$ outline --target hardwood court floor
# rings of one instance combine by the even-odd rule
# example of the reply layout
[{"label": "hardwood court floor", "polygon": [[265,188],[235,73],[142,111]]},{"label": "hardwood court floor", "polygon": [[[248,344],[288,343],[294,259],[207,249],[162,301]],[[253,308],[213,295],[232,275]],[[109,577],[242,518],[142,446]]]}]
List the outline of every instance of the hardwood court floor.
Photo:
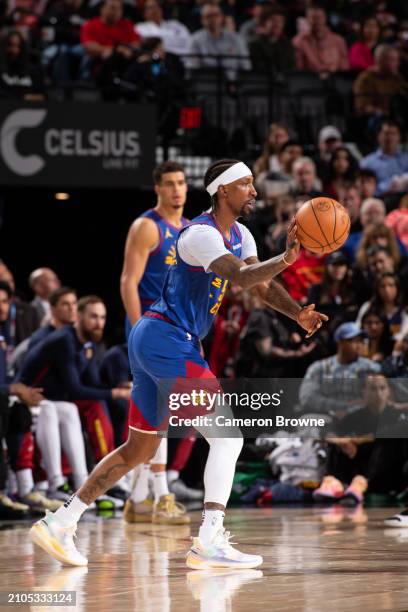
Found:
[{"label": "hardwood court floor", "polygon": [[[55,591],[64,589],[78,592],[76,610],[85,611],[189,612],[274,611],[378,611],[383,610],[408,611],[408,529],[385,529],[381,521],[394,509],[345,510],[341,508],[288,508],[277,507],[261,509],[234,509],[229,511],[227,527],[244,550],[264,555],[264,565],[255,570],[202,572],[189,570],[184,564],[184,556],[189,544],[190,528],[143,525],[126,525],[121,518],[105,519],[88,516],[79,524],[77,546],[90,559],[88,568],[62,568],[58,563],[33,546],[27,536],[27,524],[4,524],[0,525],[0,591]],[[192,533],[196,532],[200,514],[196,512],[192,514]],[[32,607],[25,610],[68,610],[73,608]],[[1,610],[10,610],[14,608],[1,606]]]}]

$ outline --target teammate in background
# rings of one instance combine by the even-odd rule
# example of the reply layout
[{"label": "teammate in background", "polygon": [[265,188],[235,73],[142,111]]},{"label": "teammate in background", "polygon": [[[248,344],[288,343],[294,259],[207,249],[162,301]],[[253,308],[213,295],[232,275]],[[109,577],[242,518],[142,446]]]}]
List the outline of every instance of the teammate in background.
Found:
[{"label": "teammate in background", "polygon": [[[297,260],[300,246],[296,236],[297,228],[294,221],[290,224],[285,252],[262,263],[258,260],[255,242],[249,230],[236,220],[252,211],[256,194],[251,170],[244,164],[235,160],[221,160],[210,166],[205,175],[204,184],[212,199],[212,211],[199,216],[180,232],[176,247],[177,265],[170,267],[161,296],[133,328],[129,338],[129,354],[133,379],[128,441],[102,460],[84,484],[65,506],[36,523],[30,530],[32,540],[55,558],[66,564],[85,565],[88,560],[76,549],[73,539],[77,523],[87,506],[131,469],[151,458],[161,442],[157,434],[168,423],[168,400],[161,396],[160,380],[181,379],[187,384],[189,378],[202,379],[203,386],[210,382],[219,385],[200,352],[200,340],[208,334],[229,280],[242,287],[256,290],[263,301],[294,320],[312,336],[328,318],[315,311],[313,304],[301,308],[280,284],[272,279]],[[232,430],[230,438],[216,437],[216,431],[212,426],[199,428],[210,446],[204,475],[205,491],[203,521],[187,557],[187,565],[194,569],[218,567],[251,568],[261,565],[262,556],[241,553],[230,544],[229,537],[223,526],[225,508],[230,495],[236,462],[242,448],[243,440],[239,430]]]},{"label": "teammate in background", "polygon": [[[187,185],[183,166],[176,162],[167,161],[156,167],[153,174],[154,188],[157,198],[157,206],[147,211],[134,221],[129,231],[126,243],[124,263],[121,279],[121,294],[127,315],[126,326],[127,338],[132,327],[144,313],[160,296],[167,270],[175,263],[175,245],[179,232],[188,222],[182,217],[187,194]],[[166,471],[167,457],[167,439],[163,438],[159,447],[150,464],[143,464],[134,474],[135,485],[124,509],[124,519],[128,522],[156,522],[174,524],[183,524],[190,521],[183,506],[176,503],[174,496],[169,493]],[[148,496],[148,482],[150,471],[153,473],[154,505]]]}]

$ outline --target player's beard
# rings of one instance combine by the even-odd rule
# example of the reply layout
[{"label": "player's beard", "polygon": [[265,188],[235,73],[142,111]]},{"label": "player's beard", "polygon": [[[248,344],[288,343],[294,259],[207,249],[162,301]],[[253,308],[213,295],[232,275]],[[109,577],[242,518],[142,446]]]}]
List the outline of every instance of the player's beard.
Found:
[{"label": "player's beard", "polygon": [[82,331],[82,336],[88,341],[95,343],[99,343],[102,339],[103,335],[103,330],[98,329],[96,330],[87,330],[83,328],[82,327],[81,333]]},{"label": "player's beard", "polygon": [[256,200],[253,199],[246,201],[241,208],[240,214],[239,216],[244,219],[248,219],[251,215],[255,207],[255,201]]}]

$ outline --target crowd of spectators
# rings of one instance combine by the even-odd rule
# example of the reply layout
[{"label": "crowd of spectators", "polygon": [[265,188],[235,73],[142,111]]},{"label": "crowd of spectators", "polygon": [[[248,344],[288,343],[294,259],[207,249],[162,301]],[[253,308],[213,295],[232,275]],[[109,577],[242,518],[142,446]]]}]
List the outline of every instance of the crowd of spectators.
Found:
[{"label": "crowd of spectators", "polygon": [[[347,1],[334,5],[324,1],[314,4],[308,0],[292,0],[281,5],[274,0],[257,0],[248,3],[192,0],[177,2],[150,0],[8,0],[2,4],[0,16],[0,96],[31,100],[45,99],[50,87],[67,86],[79,83],[95,83],[106,99],[118,97],[158,102],[175,98],[181,106],[192,102],[186,83],[196,69],[219,67],[228,79],[244,82],[250,72],[282,79],[295,70],[316,75],[323,81],[335,73],[348,74],[354,81],[354,115],[361,129],[374,129],[383,115],[391,112],[406,119],[408,11],[403,3],[379,0]],[[179,82],[175,90],[169,87],[172,80]]]},{"label": "crowd of spectators", "polygon": [[[354,423],[338,424],[344,418],[351,418],[354,408],[370,411],[373,404],[381,412],[388,408],[396,419],[403,416],[407,400],[404,387],[380,376],[408,378],[408,153],[404,151],[406,124],[394,120],[405,118],[408,69],[408,9],[401,3],[376,0],[336,3],[336,9],[300,1],[286,2],[284,10],[272,0],[257,0],[255,4],[232,2],[137,3],[130,0],[13,0],[1,14],[0,96],[36,101],[46,98],[50,85],[82,81],[96,83],[110,99],[116,86],[125,83],[136,100],[147,94],[164,111],[176,99],[183,103],[185,79],[196,70],[220,65],[229,78],[254,71],[275,76],[295,69],[316,74],[323,80],[340,71],[353,76],[354,113],[360,127],[371,135],[367,140],[361,133],[343,135],[337,125],[325,125],[314,142],[303,142],[291,125],[273,122],[257,159],[252,159],[259,204],[248,223],[256,239],[261,260],[283,251],[288,223],[302,202],[324,194],[343,202],[351,217],[351,234],[340,251],[324,256],[302,249],[298,261],[281,275],[281,281],[300,304],[313,303],[330,321],[308,342],[291,321],[266,307],[245,291],[229,290],[217,318],[212,337],[204,344],[208,359],[217,376],[229,378],[303,378],[296,410],[327,414],[337,423],[339,436],[328,439],[330,477],[351,482],[357,499],[364,488],[383,492],[406,487],[404,465],[407,448],[401,440],[398,447],[398,471],[392,462],[392,487],[367,458],[376,453],[375,467],[380,468],[382,456],[390,464],[389,449],[357,433],[345,443],[339,435],[350,431]],[[102,338],[107,309],[99,298],[89,295],[78,302],[75,290],[61,287],[55,272],[44,267],[30,274],[29,284],[35,296],[31,305],[19,299],[12,272],[0,261],[0,379],[3,407],[0,438],[6,440],[16,484],[6,484],[7,470],[3,454],[0,458],[0,510],[8,506],[6,491],[17,492],[25,513],[27,506],[48,507],[63,498],[67,472],[76,487],[85,478],[90,465],[119,443],[125,429],[129,381],[124,346],[104,354]],[[359,380],[361,372],[372,374],[359,404],[332,383],[324,386],[324,377]],[[72,458],[69,436],[82,425],[85,432],[84,445],[78,444],[76,463]],[[36,448],[33,444],[31,407],[41,402],[45,407],[36,420]],[[34,480],[47,480],[47,498],[34,487]],[[58,445],[50,447],[46,427],[52,427]],[[10,412],[8,395],[18,408]]]}]

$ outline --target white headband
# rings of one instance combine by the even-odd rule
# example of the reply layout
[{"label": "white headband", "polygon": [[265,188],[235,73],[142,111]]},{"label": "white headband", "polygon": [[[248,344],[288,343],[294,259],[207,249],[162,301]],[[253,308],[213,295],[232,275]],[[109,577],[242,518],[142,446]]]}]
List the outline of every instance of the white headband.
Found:
[{"label": "white headband", "polygon": [[206,191],[212,196],[217,192],[219,186],[228,184],[234,181],[248,176],[252,176],[252,172],[248,166],[242,162],[238,162],[223,172],[206,187]]}]

